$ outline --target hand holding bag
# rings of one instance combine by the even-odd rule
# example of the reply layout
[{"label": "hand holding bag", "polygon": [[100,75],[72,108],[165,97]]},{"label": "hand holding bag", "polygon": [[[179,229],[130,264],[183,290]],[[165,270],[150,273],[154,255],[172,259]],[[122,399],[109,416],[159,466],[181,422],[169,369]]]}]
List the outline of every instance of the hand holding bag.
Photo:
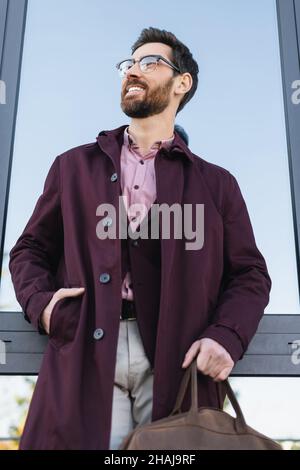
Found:
[{"label": "hand holding bag", "polygon": [[[211,407],[198,407],[197,380],[197,364],[195,359],[187,369],[182,380],[175,405],[171,414],[167,417],[144,425],[138,426],[124,438],[118,450],[283,450],[280,444],[255,430],[246,424],[243,414],[228,380],[221,382],[236,414],[236,419],[225,411]],[[181,406],[191,377],[191,409],[187,412],[181,413]]]}]

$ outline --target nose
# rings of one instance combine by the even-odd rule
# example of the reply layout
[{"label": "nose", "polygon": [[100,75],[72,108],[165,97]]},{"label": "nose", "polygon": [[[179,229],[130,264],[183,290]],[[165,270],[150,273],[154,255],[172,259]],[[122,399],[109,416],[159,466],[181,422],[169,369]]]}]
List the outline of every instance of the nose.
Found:
[{"label": "nose", "polygon": [[129,77],[133,75],[134,76],[141,76],[141,73],[139,65],[137,62],[135,64],[131,66],[129,70],[127,71],[126,76]]}]

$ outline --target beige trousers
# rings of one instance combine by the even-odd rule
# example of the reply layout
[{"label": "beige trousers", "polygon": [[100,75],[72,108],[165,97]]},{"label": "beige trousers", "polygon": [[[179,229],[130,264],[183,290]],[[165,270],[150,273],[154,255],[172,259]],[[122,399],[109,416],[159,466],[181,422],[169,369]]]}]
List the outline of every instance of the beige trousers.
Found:
[{"label": "beige trousers", "polygon": [[112,420],[110,443],[109,449],[118,449],[125,436],[137,426],[151,422],[152,410],[153,382],[153,374],[150,363],[145,353],[142,341],[140,335],[138,325],[136,320],[120,320],[120,324],[117,351],[117,356],[115,374],[115,380],[113,393]]}]

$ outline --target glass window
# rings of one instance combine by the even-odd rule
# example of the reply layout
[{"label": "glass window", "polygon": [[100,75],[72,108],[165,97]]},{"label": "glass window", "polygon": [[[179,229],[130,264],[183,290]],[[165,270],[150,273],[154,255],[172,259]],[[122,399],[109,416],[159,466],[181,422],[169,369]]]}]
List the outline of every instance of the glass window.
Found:
[{"label": "glass window", "polygon": [[[91,0],[88,4],[80,0],[50,1],[29,0],[28,10],[9,203],[0,299],[0,308],[8,310],[19,309],[10,280],[7,254],[26,224],[42,187],[47,172],[54,157],[65,150],[79,144],[93,141],[100,130],[116,127],[129,121],[120,108],[120,82],[114,64],[130,53],[130,47],[143,27],[150,24],[173,31],[189,46],[200,66],[199,87],[193,99],[177,117],[177,122],[185,128],[190,137],[190,147],[197,154],[228,169],[237,177],[248,207],[258,245],[266,259],[273,283],[270,302],[265,313],[299,313],[299,298],[284,116],[275,0],[244,2],[229,0],[225,3],[219,0],[189,4],[188,28],[171,1],[162,3],[156,0],[140,9],[139,2],[132,0],[130,9],[124,9],[122,2],[117,1],[105,3]],[[122,9],[122,22],[115,15],[116,7]],[[160,10],[159,20],[153,15]]]},{"label": "glass window", "polygon": [[[137,38],[143,28],[152,25],[174,32],[191,50],[200,67],[199,85],[196,95],[177,117],[176,122],[182,125],[189,134],[191,150],[205,159],[228,169],[236,176],[247,203],[258,246],[265,257],[273,283],[267,313],[299,314],[299,299],[284,113],[275,0],[254,0],[250,2],[214,0],[187,3],[188,15],[182,14],[182,3],[177,0],[152,0],[149,4],[133,0],[127,8],[121,0],[109,2],[74,0],[29,0],[26,27],[10,191],[0,294],[0,310],[21,310],[14,294],[8,269],[8,254],[24,227],[42,190],[45,177],[55,156],[71,147],[94,141],[100,130],[112,128],[130,122],[120,109],[120,80],[115,68],[117,62],[131,53],[130,47]],[[264,388],[265,419],[270,424],[265,428],[269,435],[277,437],[279,430],[273,426],[275,420],[282,423],[282,432],[289,434],[289,418],[294,412],[289,403],[282,403],[280,396],[268,388],[267,381],[256,379],[254,388],[258,394]],[[245,393],[249,384],[249,379],[233,379],[247,400],[244,407],[250,415],[256,407],[256,397]],[[286,411],[285,421],[274,414],[279,402]],[[295,382],[299,394],[299,381]],[[280,384],[288,384],[284,378]],[[259,426],[263,423],[253,420]]]}]

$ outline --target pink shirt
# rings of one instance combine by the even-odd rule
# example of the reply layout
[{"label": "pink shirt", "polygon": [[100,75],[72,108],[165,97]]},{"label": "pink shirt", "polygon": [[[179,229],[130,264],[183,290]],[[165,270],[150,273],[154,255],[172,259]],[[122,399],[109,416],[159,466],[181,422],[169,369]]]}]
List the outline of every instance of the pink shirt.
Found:
[{"label": "pink shirt", "polygon": [[[154,163],[157,151],[162,147],[169,148],[175,136],[165,140],[154,142],[149,151],[144,155],[140,153],[139,148],[134,140],[133,136],[128,133],[128,126],[124,132],[124,139],[121,154],[121,185],[123,201],[128,215],[131,230],[135,231],[147,213],[156,198],[156,183]],[[131,277],[130,272],[127,272],[122,284],[122,298],[129,300],[134,300],[133,289],[131,283]],[[130,208],[134,204],[140,205]]]}]

